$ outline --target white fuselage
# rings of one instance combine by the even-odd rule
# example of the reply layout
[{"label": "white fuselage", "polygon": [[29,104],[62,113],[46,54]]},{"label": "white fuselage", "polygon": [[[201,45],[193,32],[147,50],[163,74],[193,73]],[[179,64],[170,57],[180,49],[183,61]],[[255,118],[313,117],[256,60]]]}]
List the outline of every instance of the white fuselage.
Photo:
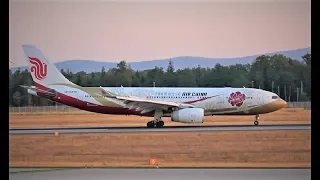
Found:
[{"label": "white fuselage", "polygon": [[[172,87],[102,87],[105,91],[109,91],[119,95],[120,96],[130,96],[153,100],[161,101],[185,103],[192,104],[205,110],[205,115],[221,114],[230,113],[241,111],[245,112],[251,108],[261,106],[279,100],[279,97],[274,93],[259,89],[249,88],[232,88],[228,87],[224,88],[189,88],[180,87],[176,88]],[[97,99],[105,98],[121,106],[125,105],[119,100],[101,96],[101,94],[90,94],[77,88],[74,88],[57,85],[52,85],[48,87],[54,89],[58,92],[85,102],[89,102],[91,106],[94,105],[105,106],[100,102]],[[241,106],[232,105],[230,101],[230,94],[237,92],[245,95],[245,99],[243,101]],[[89,89],[91,87],[85,87]]]}]

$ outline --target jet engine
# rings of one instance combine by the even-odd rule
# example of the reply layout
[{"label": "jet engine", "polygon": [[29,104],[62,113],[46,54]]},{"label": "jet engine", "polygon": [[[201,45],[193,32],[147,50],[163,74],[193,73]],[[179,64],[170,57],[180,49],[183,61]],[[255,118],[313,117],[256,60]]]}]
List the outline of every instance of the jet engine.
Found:
[{"label": "jet engine", "polygon": [[186,108],[178,110],[172,112],[171,117],[171,121],[185,123],[203,123],[204,119],[204,109],[200,108]]}]

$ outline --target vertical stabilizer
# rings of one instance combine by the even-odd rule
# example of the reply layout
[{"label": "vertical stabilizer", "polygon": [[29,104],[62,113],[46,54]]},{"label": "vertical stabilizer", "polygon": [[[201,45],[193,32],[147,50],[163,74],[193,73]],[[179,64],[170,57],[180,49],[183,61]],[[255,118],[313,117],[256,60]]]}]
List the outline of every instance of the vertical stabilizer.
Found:
[{"label": "vertical stabilizer", "polygon": [[29,70],[32,76],[34,82],[35,82],[42,85],[59,84],[73,84],[73,83],[63,76],[63,75],[55,66],[55,65],[50,62],[42,53],[40,49],[33,45],[22,45],[29,66]]}]

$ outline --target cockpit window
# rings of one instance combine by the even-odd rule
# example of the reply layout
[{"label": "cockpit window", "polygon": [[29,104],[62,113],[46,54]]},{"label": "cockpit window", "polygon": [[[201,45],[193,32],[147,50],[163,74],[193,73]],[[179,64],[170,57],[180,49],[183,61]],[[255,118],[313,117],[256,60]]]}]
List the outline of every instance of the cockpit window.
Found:
[{"label": "cockpit window", "polygon": [[278,96],[272,96],[272,99],[278,99]]}]

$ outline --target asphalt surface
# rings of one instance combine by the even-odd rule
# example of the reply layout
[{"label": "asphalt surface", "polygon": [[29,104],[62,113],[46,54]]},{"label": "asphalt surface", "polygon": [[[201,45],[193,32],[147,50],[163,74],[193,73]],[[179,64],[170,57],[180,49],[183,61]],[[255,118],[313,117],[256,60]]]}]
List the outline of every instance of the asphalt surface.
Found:
[{"label": "asphalt surface", "polygon": [[279,130],[311,130],[311,124],[286,124],[284,125],[260,125],[256,126],[252,125],[232,125],[210,126],[173,126],[158,128],[134,127],[90,127],[68,128],[55,128],[21,129],[9,129],[9,135],[18,134],[52,134],[56,132],[65,134],[69,133],[130,133],[153,132],[190,132],[195,131],[199,132],[208,131],[244,131]]},{"label": "asphalt surface", "polygon": [[311,169],[160,169],[162,168],[154,169],[109,169],[105,168],[83,169],[64,169],[57,170],[51,169],[44,171],[37,169],[25,170],[20,168],[16,170],[9,168],[9,180],[60,180],[64,179],[73,180],[103,180],[107,179],[118,180],[123,180],[127,179],[134,180],[175,180],[179,179],[188,180],[234,180],[232,179],[241,180],[307,180],[311,179]]}]

